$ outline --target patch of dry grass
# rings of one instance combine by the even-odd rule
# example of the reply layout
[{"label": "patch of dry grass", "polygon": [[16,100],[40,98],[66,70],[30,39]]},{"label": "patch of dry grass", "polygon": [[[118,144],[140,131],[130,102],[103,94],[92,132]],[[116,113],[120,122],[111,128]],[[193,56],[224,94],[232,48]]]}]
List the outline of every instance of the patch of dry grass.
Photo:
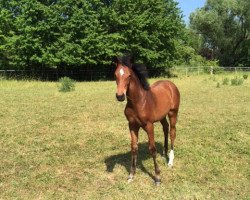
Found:
[{"label": "patch of dry grass", "polygon": [[[125,103],[118,103],[115,99],[115,82],[90,82],[76,83],[76,91],[68,93],[62,93],[58,92],[56,83],[28,81],[0,81],[0,158],[0,199],[7,199],[149,199],[248,199],[250,195],[250,173],[249,169],[250,153],[249,147],[250,143],[250,83],[248,78],[241,86],[223,86],[216,88],[216,81],[208,76],[196,76],[173,80],[179,88],[181,93],[181,103],[179,119],[177,126],[177,135],[174,168],[169,169],[159,153],[158,159],[162,177],[162,185],[156,188],[151,177],[153,170],[153,162],[148,153],[146,134],[141,130],[140,135],[138,168],[135,180],[129,185],[126,180],[130,164],[130,138],[127,126],[127,122],[123,114]],[[160,124],[156,124],[155,132],[158,152],[162,153],[163,137]],[[220,80],[222,75],[214,78]]]}]

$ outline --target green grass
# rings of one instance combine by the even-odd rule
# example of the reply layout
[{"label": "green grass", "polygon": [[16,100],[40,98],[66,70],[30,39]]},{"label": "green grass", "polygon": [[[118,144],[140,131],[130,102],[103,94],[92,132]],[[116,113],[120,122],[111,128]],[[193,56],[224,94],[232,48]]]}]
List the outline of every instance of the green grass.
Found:
[{"label": "green grass", "polygon": [[159,154],[157,159],[161,170],[162,184],[157,188],[153,183],[153,162],[148,153],[147,136],[143,131],[140,132],[138,166],[137,173],[134,181],[128,185],[126,181],[130,164],[130,139],[126,120],[123,113],[125,103],[115,101],[115,82],[90,82],[76,83],[75,91],[68,93],[59,92],[56,83],[47,82],[2,80],[0,82],[0,199],[250,199],[250,122],[250,82],[248,78],[241,86],[222,85],[216,89],[216,80],[222,81],[224,76],[216,76],[212,79],[207,76],[192,76],[173,80],[179,88],[181,93],[181,104],[178,123],[174,167],[170,170],[161,156],[163,141],[163,134],[159,123],[155,124],[155,135]]}]

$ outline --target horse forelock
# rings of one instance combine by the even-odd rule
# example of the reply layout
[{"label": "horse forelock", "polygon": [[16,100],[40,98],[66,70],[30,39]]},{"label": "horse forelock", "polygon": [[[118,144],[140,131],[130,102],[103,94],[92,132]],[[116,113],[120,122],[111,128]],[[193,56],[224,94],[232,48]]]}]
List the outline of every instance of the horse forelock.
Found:
[{"label": "horse forelock", "polygon": [[126,55],[124,56],[119,56],[117,57],[117,61],[118,63],[123,65],[124,66],[131,67],[132,65],[132,57],[130,55]]},{"label": "horse forelock", "polygon": [[150,86],[147,79],[148,77],[148,71],[145,65],[143,64],[141,64],[133,63],[133,56],[130,55],[132,54],[126,54],[122,56],[117,56],[116,59],[117,63],[122,65],[126,67],[129,67],[135,74],[137,76],[140,83],[145,90],[149,90]]}]

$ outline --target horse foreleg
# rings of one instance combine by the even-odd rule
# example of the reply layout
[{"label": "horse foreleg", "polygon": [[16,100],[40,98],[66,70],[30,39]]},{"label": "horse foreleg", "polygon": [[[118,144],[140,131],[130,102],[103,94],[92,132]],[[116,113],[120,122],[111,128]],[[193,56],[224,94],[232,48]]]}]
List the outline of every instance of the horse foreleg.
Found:
[{"label": "horse foreleg", "polygon": [[171,167],[173,166],[174,156],[174,143],[176,136],[176,128],[177,116],[177,112],[173,111],[169,113],[170,129],[170,134],[171,146],[171,150],[169,154],[169,159],[168,166]]},{"label": "horse foreleg", "polygon": [[133,180],[135,172],[136,172],[137,152],[138,154],[138,137],[139,127],[138,125],[129,123],[129,126],[131,138],[131,164],[130,173],[128,179],[129,182]]},{"label": "horse foreleg", "polygon": [[153,158],[155,171],[155,181],[156,185],[159,185],[161,181],[160,176],[160,170],[159,168],[156,160],[157,152],[155,145],[154,134],[154,128],[153,124],[149,123],[145,126],[145,129],[148,135],[149,151]]}]

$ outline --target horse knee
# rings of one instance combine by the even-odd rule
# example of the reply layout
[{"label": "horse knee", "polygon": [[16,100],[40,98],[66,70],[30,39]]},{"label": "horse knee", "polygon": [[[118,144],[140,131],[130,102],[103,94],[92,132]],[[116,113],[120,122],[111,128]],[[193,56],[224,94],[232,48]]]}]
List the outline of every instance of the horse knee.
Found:
[{"label": "horse knee", "polygon": [[170,134],[170,140],[173,142],[176,138],[176,134],[174,133],[175,134]]},{"label": "horse knee", "polygon": [[149,146],[149,151],[152,156],[155,156],[157,152],[156,153],[156,149],[155,146]]},{"label": "horse knee", "polygon": [[138,150],[138,145],[137,144],[135,145],[132,144],[131,147],[131,151],[133,154],[137,154]]},{"label": "horse knee", "polygon": [[171,124],[173,125],[170,125],[170,130],[175,130],[176,129],[176,125],[175,124]]}]

